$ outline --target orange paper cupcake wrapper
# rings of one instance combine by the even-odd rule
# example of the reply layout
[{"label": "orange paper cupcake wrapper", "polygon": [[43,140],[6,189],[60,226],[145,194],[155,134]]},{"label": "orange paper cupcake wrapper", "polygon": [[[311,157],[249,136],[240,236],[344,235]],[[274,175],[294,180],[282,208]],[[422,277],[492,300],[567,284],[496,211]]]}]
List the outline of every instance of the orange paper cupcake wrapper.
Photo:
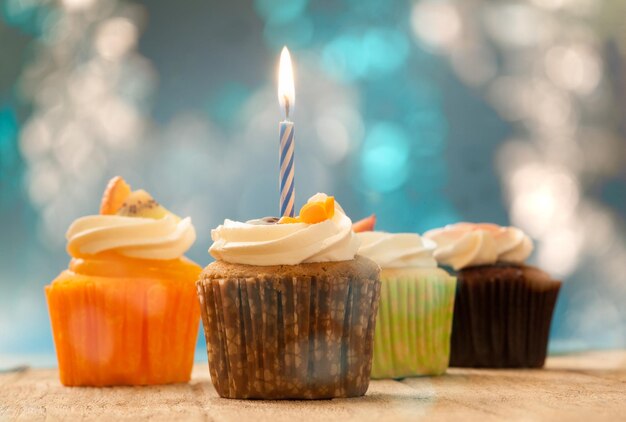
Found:
[{"label": "orange paper cupcake wrapper", "polygon": [[187,276],[185,280],[142,278],[121,278],[86,276],[64,271],[51,285],[46,287],[46,292],[59,366],[61,383],[68,386],[146,385],[185,382],[190,379],[199,319],[199,312],[193,279]]}]

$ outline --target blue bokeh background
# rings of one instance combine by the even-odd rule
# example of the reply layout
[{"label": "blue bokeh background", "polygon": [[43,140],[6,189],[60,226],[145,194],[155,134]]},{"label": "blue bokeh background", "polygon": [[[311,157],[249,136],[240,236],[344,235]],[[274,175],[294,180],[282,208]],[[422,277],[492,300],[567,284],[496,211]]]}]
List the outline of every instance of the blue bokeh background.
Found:
[{"label": "blue bokeh background", "polygon": [[[0,367],[16,364],[52,365],[55,361],[43,289],[67,264],[63,232],[76,217],[97,212],[101,191],[109,178],[120,173],[134,186],[146,189],[176,214],[192,216],[199,237],[188,256],[203,265],[209,262],[210,229],[226,218],[243,220],[278,213],[277,125],[281,117],[276,98],[276,70],[279,50],[288,44],[296,67],[296,192],[298,205],[318,191],[334,194],[354,220],[376,212],[380,230],[418,232],[460,220],[519,225],[537,241],[532,261],[565,281],[553,324],[551,351],[626,347],[626,229],[626,66],[626,27],[617,17],[625,15],[626,1],[598,2],[575,0],[491,1],[422,0],[387,3],[369,0],[314,1],[294,0],[147,2],[80,0],[1,0],[0,27]],[[204,360],[202,337],[196,358]]]}]

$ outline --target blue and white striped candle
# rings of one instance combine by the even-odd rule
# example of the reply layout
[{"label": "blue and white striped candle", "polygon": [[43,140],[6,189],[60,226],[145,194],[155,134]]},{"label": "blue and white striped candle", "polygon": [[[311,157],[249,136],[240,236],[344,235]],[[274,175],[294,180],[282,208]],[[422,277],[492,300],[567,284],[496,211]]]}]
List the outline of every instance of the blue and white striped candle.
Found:
[{"label": "blue and white striped candle", "polygon": [[281,51],[279,70],[278,93],[279,103],[285,114],[285,120],[281,122],[279,126],[280,140],[279,161],[280,169],[279,179],[280,199],[280,216],[284,216],[293,217],[295,213],[295,182],[294,178],[295,172],[294,157],[295,159],[294,130],[294,123],[289,120],[290,113],[293,109],[295,102],[295,94],[293,73],[290,55],[286,47]]},{"label": "blue and white striped candle", "polygon": [[285,120],[280,123],[280,155],[279,159],[280,169],[280,178],[279,182],[280,194],[280,216],[294,217],[294,205],[295,197],[294,176],[295,172],[294,159],[294,125],[292,121]]}]

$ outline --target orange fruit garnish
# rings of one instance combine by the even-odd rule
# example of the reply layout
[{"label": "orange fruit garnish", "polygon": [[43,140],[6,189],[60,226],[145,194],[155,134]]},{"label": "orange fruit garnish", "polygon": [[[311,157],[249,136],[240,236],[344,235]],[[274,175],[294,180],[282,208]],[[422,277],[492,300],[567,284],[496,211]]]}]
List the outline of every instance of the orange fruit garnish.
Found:
[{"label": "orange fruit garnish", "polygon": [[283,224],[298,223],[302,222],[308,224],[316,224],[327,220],[333,218],[335,209],[335,204],[334,197],[330,196],[323,201],[310,202],[306,204],[301,208],[299,216],[295,217],[289,217],[285,216],[280,219],[278,223]]},{"label": "orange fruit garnish", "polygon": [[110,180],[103,194],[100,209],[100,214],[105,215],[114,215],[121,208],[125,201],[131,193],[131,188],[122,177],[116,176]]},{"label": "orange fruit garnish", "polygon": [[300,212],[300,219],[304,222],[308,224],[313,224],[321,222],[327,220],[327,215],[326,211],[325,204],[320,202],[311,202],[313,203],[308,203],[303,206]]},{"label": "orange fruit garnish", "polygon": [[324,205],[325,205],[326,215],[327,215],[327,219],[331,219],[334,217],[335,207],[335,201],[333,196],[329,196],[331,197],[327,197],[327,198]]},{"label": "orange fruit garnish", "polygon": [[376,217],[374,213],[370,216],[365,218],[354,223],[353,222],[352,228],[355,233],[363,232],[368,231],[373,231],[375,226],[376,221]]}]

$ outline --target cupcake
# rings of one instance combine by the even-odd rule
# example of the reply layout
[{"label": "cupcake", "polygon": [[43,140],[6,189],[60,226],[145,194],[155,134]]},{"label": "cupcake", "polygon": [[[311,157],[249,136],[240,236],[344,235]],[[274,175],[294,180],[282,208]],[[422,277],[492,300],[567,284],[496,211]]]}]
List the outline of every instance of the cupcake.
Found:
[{"label": "cupcake", "polygon": [[195,240],[195,231],[189,218],[180,219],[157,203],[147,192],[140,190],[132,192],[122,178],[116,176],[109,184],[103,197],[100,214],[76,219],[67,231],[67,249],[71,259],[68,269],[64,271],[45,289],[58,361],[61,384],[69,386],[147,385],[185,382],[190,379],[199,319],[195,286],[201,267],[182,256]]},{"label": "cupcake", "polygon": [[448,266],[455,272],[458,280],[452,332],[450,366],[504,368],[538,368],[544,366],[551,321],[561,282],[554,280],[545,272],[524,263],[534,248],[531,239],[519,229],[512,227],[502,227],[492,224],[459,223],[427,232],[425,236],[436,242],[437,246],[434,255],[440,264]]},{"label": "cupcake", "polygon": [[445,271],[437,267],[437,263],[433,257],[435,243],[416,234],[405,233],[397,234],[372,231],[357,233],[361,245],[358,253],[375,261],[382,268],[381,277],[381,293],[374,339],[374,351],[372,369],[372,378],[399,378],[424,375],[438,375],[444,373],[448,367],[456,280]]},{"label": "cupcake", "polygon": [[369,259],[356,256],[359,243],[351,229],[351,221],[334,199],[317,193],[301,210],[298,218],[267,218],[244,223],[227,220],[212,232],[213,244],[209,251],[216,261],[205,268],[197,284],[208,354],[209,368],[213,384],[221,397],[247,399],[323,399],[364,395],[369,385],[373,340],[380,289],[379,266]]}]

